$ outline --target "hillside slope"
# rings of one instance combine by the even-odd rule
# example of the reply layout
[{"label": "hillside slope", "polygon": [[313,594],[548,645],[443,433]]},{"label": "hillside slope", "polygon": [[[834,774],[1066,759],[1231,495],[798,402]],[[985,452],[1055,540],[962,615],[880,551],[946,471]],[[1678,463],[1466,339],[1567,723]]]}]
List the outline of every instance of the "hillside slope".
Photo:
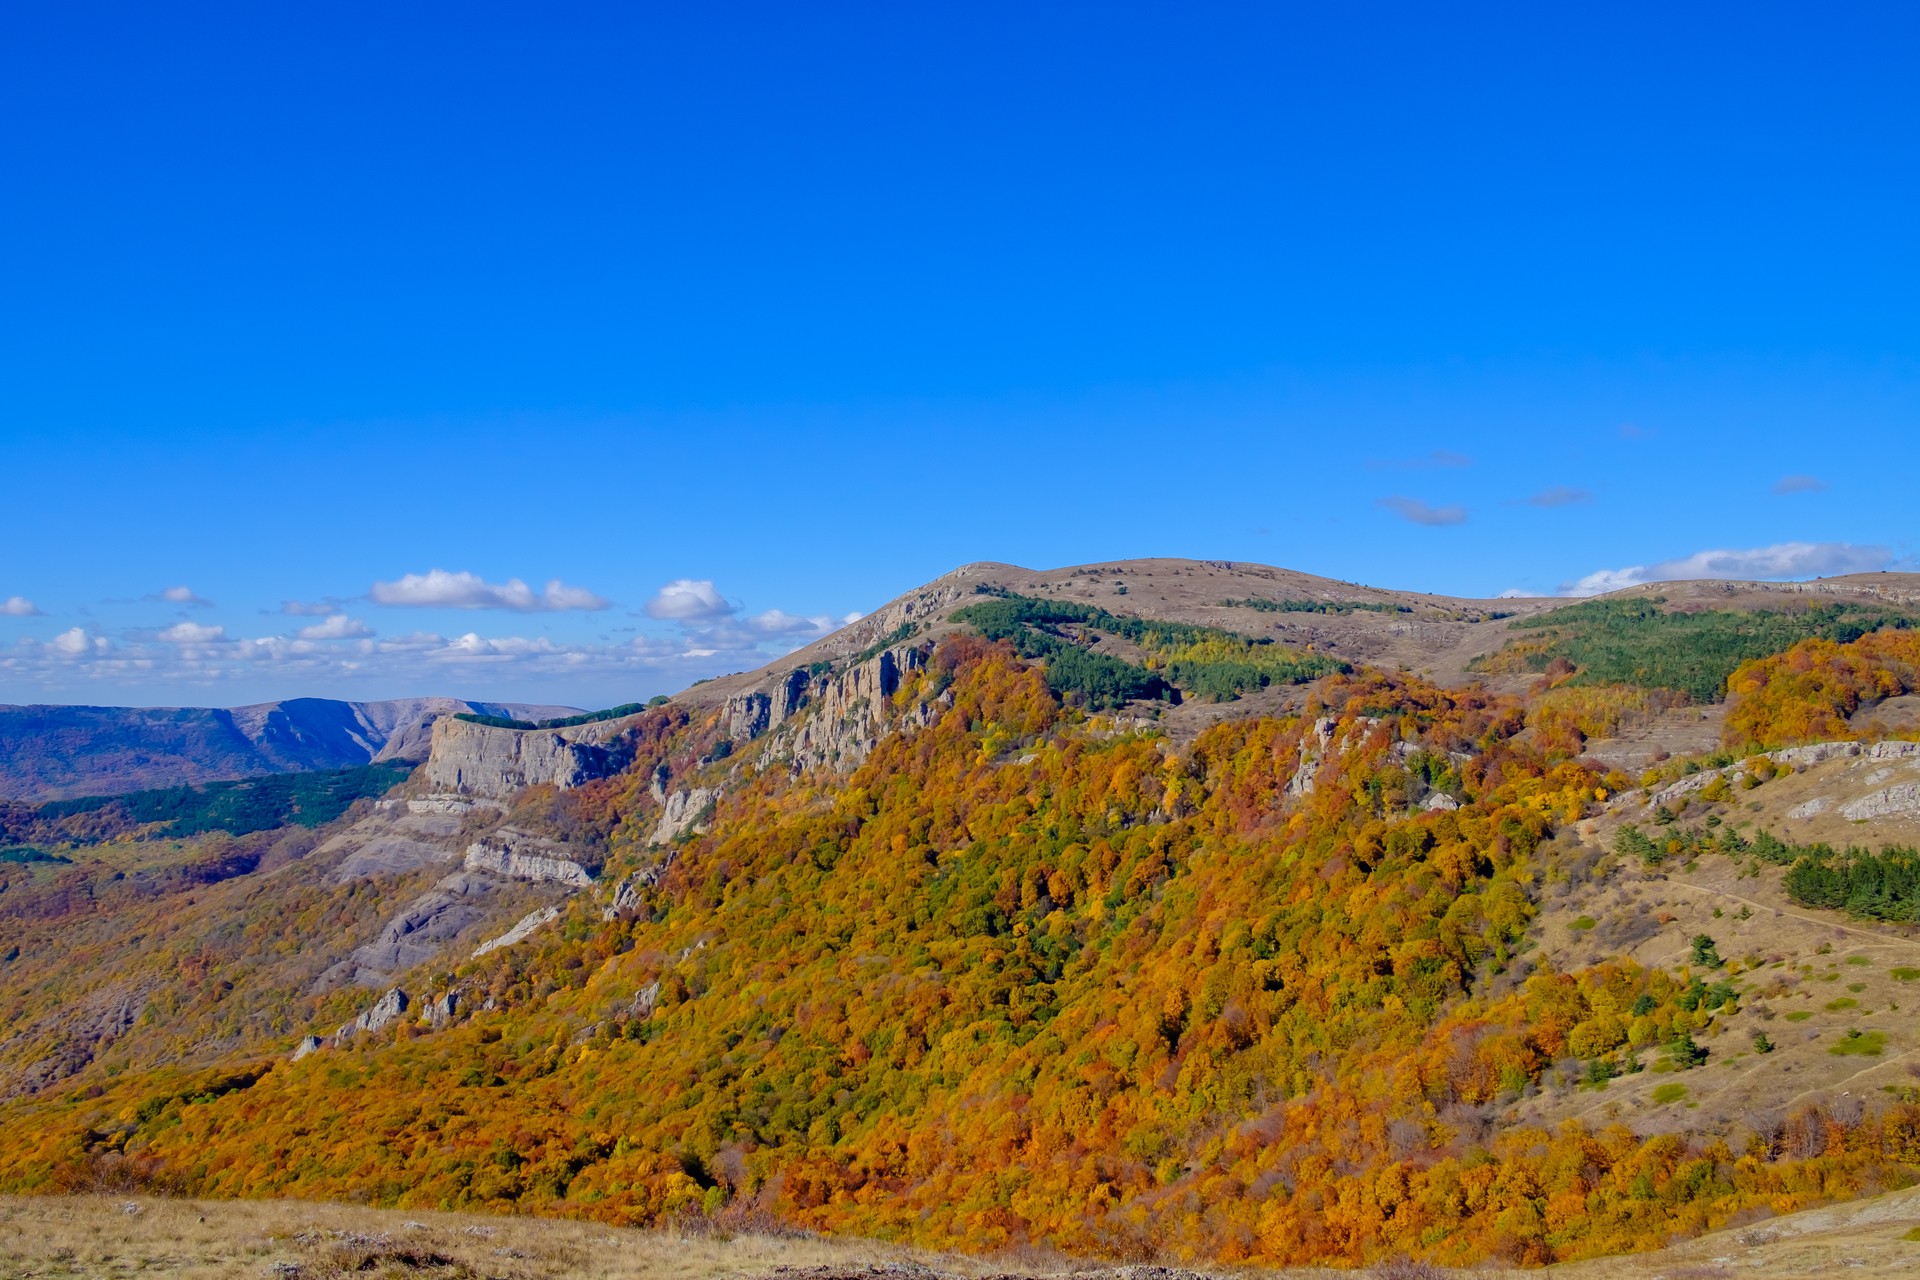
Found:
[{"label": "hillside slope", "polygon": [[[73,862],[0,867],[0,909],[23,939],[0,969],[0,1188],[148,1185],[217,1196],[364,1197],[405,1207],[497,1208],[636,1223],[733,1214],[979,1251],[1041,1243],[1081,1253],[1271,1264],[1583,1259],[1911,1181],[1920,1169],[1920,1106],[1900,1077],[1912,1047],[1897,1012],[1920,896],[1905,801],[1910,755],[1881,712],[1920,691],[1920,632],[1906,628],[1906,581],[1773,587],[1699,583],[1582,606],[1408,597],[1254,568],[1159,562],[1046,574],[970,565],[767,670],[698,686],[671,704],[569,730],[441,724],[427,768],[318,833],[263,832],[236,843],[121,838],[67,851]],[[1594,750],[1678,713],[1711,711],[1716,738],[1630,776]],[[1874,847],[1859,855],[1796,845],[1841,831]]]}]

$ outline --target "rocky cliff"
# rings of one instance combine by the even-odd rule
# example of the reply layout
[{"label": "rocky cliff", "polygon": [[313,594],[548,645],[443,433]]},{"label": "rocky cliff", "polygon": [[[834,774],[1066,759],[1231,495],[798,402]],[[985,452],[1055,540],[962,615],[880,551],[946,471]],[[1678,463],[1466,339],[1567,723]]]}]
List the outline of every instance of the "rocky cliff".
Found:
[{"label": "rocky cliff", "polygon": [[891,701],[905,678],[924,667],[928,647],[904,642],[882,650],[841,672],[813,667],[795,669],[760,686],[729,697],[720,712],[731,741],[737,746],[768,738],[763,758],[785,761],[794,768],[850,768],[860,764],[900,715]]},{"label": "rocky cliff", "polygon": [[568,846],[509,827],[503,827],[468,845],[463,863],[468,870],[486,872],[500,878],[561,885],[571,888],[586,888],[594,882],[592,871],[581,864]]},{"label": "rocky cliff", "polygon": [[530,785],[549,784],[565,790],[618,771],[628,762],[617,741],[631,720],[610,720],[558,729],[509,729],[445,717],[434,726],[431,749],[424,773],[427,784],[439,791],[486,797],[506,797]]}]

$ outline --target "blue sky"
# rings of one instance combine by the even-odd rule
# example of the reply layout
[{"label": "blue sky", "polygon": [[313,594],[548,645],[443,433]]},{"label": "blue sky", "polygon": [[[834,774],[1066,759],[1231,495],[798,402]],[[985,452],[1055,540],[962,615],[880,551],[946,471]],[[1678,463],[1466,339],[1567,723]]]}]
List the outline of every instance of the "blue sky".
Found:
[{"label": "blue sky", "polygon": [[989,559],[1044,566],[1153,554],[1258,560],[1356,581],[1471,595],[1555,593],[1691,572],[1794,576],[1913,565],[1912,458],[1920,433],[1920,221],[1912,6],[1180,6],[325,6],[71,7],[13,10],[0,40],[0,441],[10,534],[0,556],[0,700],[221,704],[288,696],[454,695],[606,705],[755,664],[962,562]]}]

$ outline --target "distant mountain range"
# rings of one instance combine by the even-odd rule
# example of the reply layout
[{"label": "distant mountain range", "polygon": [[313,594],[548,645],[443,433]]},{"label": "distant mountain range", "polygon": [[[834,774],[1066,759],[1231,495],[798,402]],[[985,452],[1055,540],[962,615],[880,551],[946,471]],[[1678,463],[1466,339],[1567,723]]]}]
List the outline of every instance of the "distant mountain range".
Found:
[{"label": "distant mountain range", "polygon": [[577,708],[533,704],[478,702],[449,698],[421,698],[366,702],[298,698],[234,708],[144,708],[44,705],[0,705],[0,800],[45,800],[290,772],[347,767],[383,760],[425,758],[435,720],[459,712],[537,720],[574,713]]}]

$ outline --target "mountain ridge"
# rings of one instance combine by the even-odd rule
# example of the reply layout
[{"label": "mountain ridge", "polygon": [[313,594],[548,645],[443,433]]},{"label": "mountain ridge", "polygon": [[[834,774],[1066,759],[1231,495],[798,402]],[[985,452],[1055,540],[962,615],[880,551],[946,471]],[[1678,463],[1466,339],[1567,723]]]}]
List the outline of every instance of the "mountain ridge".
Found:
[{"label": "mountain ridge", "polygon": [[493,715],[566,715],[577,708],[428,697],[365,702],[303,697],[231,708],[184,707],[150,708],[48,704],[0,704],[0,800],[39,801],[311,770],[341,768],[387,760],[425,758],[434,722],[460,712]]},{"label": "mountain ridge", "polygon": [[[969,599],[982,587],[1101,604],[1113,610],[1152,619],[1224,626],[1252,633],[1350,645],[1361,659],[1431,669],[1443,678],[1464,679],[1466,662],[1498,637],[1497,623],[1590,600],[1645,599],[1659,595],[1685,608],[1750,608],[1820,600],[1873,601],[1894,606],[1920,606],[1920,573],[1874,572],[1795,582],[1707,579],[1644,583],[1595,596],[1465,597],[1361,584],[1255,562],[1162,557],[1100,562],[1041,570],[995,561],[970,562],[896,596],[853,623],[761,667],[699,682],[673,696],[691,705],[710,705],[792,667],[849,656],[908,622],[932,624],[918,634],[931,637],[951,629],[938,607]],[[1271,614],[1227,602],[1254,598],[1335,604],[1357,601],[1407,607],[1410,616],[1395,621],[1422,626],[1404,637],[1381,637],[1367,614]]]}]

